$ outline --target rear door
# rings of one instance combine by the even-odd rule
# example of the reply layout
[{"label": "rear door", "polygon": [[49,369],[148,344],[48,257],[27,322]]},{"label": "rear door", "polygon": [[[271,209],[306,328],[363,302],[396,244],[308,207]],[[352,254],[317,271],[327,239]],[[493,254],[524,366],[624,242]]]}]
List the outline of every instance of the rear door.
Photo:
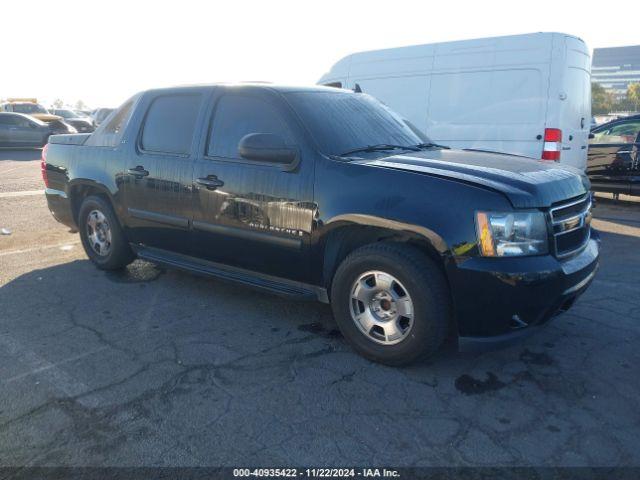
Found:
[{"label": "rear door", "polygon": [[0,145],[9,145],[11,141],[10,138],[10,130],[13,126],[13,122],[11,120],[9,115],[4,115],[0,114]]},{"label": "rear door", "polygon": [[552,125],[546,125],[551,128],[560,128],[562,132],[562,147],[560,163],[569,165],[585,171],[587,158],[588,138],[590,130],[591,111],[590,56],[585,43],[574,37],[564,36],[565,48],[565,56],[563,82],[563,86],[559,94],[552,91],[550,101],[560,106],[560,121],[558,126]]},{"label": "rear door", "polygon": [[593,130],[594,137],[590,140],[587,172],[595,189],[618,193],[629,194],[631,190],[631,184],[634,183],[634,189],[638,188],[640,169],[638,163],[638,154],[640,130],[640,119],[630,119],[611,123],[597,128]]},{"label": "rear door", "polygon": [[135,243],[185,254],[190,253],[189,240],[189,226],[192,205],[191,196],[193,157],[196,141],[196,129],[208,89],[182,89],[154,92],[145,96],[139,108],[145,112],[134,142],[130,147],[124,166],[124,186],[126,213],[126,227],[129,240]]},{"label": "rear door", "polygon": [[213,101],[201,153],[195,164],[193,180],[194,196],[194,216],[193,221],[194,255],[207,260],[294,280],[305,281],[308,274],[307,250],[313,221],[316,211],[313,201],[313,159],[301,157],[295,169],[287,169],[280,165],[245,160],[238,154],[238,144],[245,135],[253,133],[273,133],[282,136],[288,144],[299,145],[302,134],[299,126],[278,95],[264,90],[236,90],[219,87]]}]

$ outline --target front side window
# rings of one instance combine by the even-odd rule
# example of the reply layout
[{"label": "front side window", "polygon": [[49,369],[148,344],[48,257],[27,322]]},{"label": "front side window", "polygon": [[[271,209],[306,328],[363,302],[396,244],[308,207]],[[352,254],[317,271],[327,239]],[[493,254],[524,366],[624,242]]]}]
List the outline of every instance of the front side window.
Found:
[{"label": "front side window", "polygon": [[54,110],[54,114],[62,117],[66,119],[67,118],[75,118],[78,116],[73,112],[69,110]]},{"label": "front side window", "polygon": [[284,119],[273,105],[261,99],[249,96],[229,94],[220,98],[214,112],[214,117],[210,127],[209,142],[207,149],[207,155],[235,159],[241,159],[238,150],[238,144],[244,136],[254,133],[266,133],[277,134],[283,137],[286,143],[291,143],[293,136]]},{"label": "front side window", "polygon": [[88,139],[85,145],[105,147],[116,147],[122,140],[124,132],[133,112],[137,97],[133,98],[125,102],[116,112],[109,122],[102,123]]},{"label": "front side window", "polygon": [[178,94],[160,96],[153,100],[147,112],[142,131],[140,146],[144,151],[182,155],[190,154],[198,113],[201,103],[201,94]]},{"label": "front side window", "polygon": [[423,143],[422,139],[395,113],[367,94],[341,92],[336,90],[336,92],[292,92],[284,95],[300,117],[318,144],[321,152],[330,155],[340,155],[351,150],[379,144],[395,144],[405,146]]},{"label": "front side window", "polygon": [[619,123],[615,125],[600,129],[596,129],[593,133],[594,137],[589,143],[596,144],[627,144],[636,142],[640,129],[640,120],[636,121],[632,121]]}]

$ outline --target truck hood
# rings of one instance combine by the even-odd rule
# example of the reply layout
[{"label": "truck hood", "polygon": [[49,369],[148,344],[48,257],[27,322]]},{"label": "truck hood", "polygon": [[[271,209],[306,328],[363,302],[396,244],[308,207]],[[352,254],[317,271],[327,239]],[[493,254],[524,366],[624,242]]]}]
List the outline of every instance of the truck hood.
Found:
[{"label": "truck hood", "polygon": [[515,208],[541,208],[548,207],[555,203],[585,194],[590,188],[589,180],[584,173],[577,169],[527,158],[494,152],[489,152],[441,149],[390,156],[373,160],[358,160],[357,163],[371,166],[389,168],[448,179],[478,186],[503,193]]},{"label": "truck hood", "polygon": [[34,114],[29,114],[33,117],[46,123],[50,123],[50,122],[58,120],[62,120],[62,117],[56,115],[43,113],[32,113]]}]

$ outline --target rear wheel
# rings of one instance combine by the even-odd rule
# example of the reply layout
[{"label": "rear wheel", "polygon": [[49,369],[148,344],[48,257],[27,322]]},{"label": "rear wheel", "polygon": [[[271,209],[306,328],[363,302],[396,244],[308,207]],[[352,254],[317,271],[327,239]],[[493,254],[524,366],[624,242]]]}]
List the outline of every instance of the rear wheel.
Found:
[{"label": "rear wheel", "polygon": [[82,203],[78,218],[78,227],[84,249],[90,259],[98,268],[106,270],[114,270],[123,268],[129,264],[135,259],[135,255],[132,251],[109,202],[100,196],[88,196]]},{"label": "rear wheel", "polygon": [[342,333],[358,352],[372,360],[391,365],[402,365],[433,355],[441,346],[445,338],[450,317],[450,299],[447,284],[441,271],[429,258],[413,247],[402,244],[388,243],[367,245],[355,251],[346,258],[339,267],[334,277],[331,290],[331,302],[335,318]]}]

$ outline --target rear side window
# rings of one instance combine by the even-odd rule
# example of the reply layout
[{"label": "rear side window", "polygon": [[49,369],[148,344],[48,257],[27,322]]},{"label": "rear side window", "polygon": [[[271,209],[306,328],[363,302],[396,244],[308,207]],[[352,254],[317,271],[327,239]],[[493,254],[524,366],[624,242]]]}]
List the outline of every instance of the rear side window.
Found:
[{"label": "rear side window", "polygon": [[197,118],[201,102],[201,94],[181,94],[160,96],[153,100],[147,112],[143,127],[140,145],[143,151],[184,155],[189,154],[191,147]]},{"label": "rear side window", "polygon": [[254,97],[238,95],[226,95],[221,97],[216,107],[213,120],[210,127],[209,142],[206,155],[236,159],[241,158],[238,152],[238,144],[244,136],[253,133],[269,133],[282,135],[286,143],[291,143],[293,136],[285,121],[274,106],[263,100]]},{"label": "rear side window", "polygon": [[107,147],[116,147],[122,140],[124,132],[133,112],[137,97],[134,97],[123,104],[114,114],[108,122],[101,124],[97,130],[90,136],[85,145]]}]

